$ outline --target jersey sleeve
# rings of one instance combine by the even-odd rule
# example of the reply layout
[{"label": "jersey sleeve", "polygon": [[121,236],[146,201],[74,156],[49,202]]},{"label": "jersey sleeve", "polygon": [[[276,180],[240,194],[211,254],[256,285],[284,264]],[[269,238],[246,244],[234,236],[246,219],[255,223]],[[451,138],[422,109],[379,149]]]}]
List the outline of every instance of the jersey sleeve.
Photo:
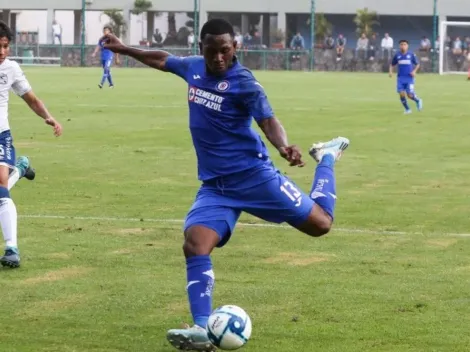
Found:
[{"label": "jersey sleeve", "polygon": [[392,65],[394,66],[398,64],[397,55],[394,55],[393,59],[392,60]]},{"label": "jersey sleeve", "polygon": [[244,100],[247,109],[250,115],[258,122],[264,119],[274,117],[274,113],[264,90],[263,86],[252,77],[252,78],[243,83],[242,88],[242,93],[244,96]]},{"label": "jersey sleeve", "polygon": [[176,75],[186,80],[189,68],[191,64],[199,59],[199,58],[195,56],[185,57],[181,57],[169,55],[166,60],[165,67],[167,71]]},{"label": "jersey sleeve", "polygon": [[415,66],[419,64],[419,62],[417,56],[414,54],[413,53],[412,60],[412,64],[415,65]]},{"label": "jersey sleeve", "polygon": [[20,97],[24,95],[32,90],[31,86],[26,78],[24,73],[20,67],[16,62],[13,66],[13,82],[11,86],[12,91]]}]

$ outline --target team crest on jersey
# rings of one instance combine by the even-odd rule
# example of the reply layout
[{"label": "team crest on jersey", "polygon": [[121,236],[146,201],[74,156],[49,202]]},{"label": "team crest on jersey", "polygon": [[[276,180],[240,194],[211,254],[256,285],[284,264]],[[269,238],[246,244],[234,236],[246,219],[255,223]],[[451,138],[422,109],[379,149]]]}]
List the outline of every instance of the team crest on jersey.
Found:
[{"label": "team crest on jersey", "polygon": [[409,55],[407,55],[406,58],[409,59],[412,57]]},{"label": "team crest on jersey", "polygon": [[216,90],[220,92],[224,92],[228,90],[230,86],[229,82],[227,81],[222,81],[218,83],[216,87]]},{"label": "team crest on jersey", "polygon": [[8,83],[8,76],[6,74],[2,73],[0,75],[0,84],[5,85]]}]

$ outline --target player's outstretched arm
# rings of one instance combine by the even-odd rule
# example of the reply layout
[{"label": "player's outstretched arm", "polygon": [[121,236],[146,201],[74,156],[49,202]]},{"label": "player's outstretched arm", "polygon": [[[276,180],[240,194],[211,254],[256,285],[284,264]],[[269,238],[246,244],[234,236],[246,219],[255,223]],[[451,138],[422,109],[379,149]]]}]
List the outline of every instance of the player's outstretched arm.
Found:
[{"label": "player's outstretched arm", "polygon": [[22,94],[22,99],[25,101],[32,111],[34,111],[36,114],[44,119],[45,123],[53,127],[55,136],[60,136],[62,133],[62,127],[52,116],[47,109],[42,101],[36,96],[32,90],[31,90],[23,95]]},{"label": "player's outstretched arm", "polygon": [[110,34],[102,38],[107,41],[104,47],[110,50],[115,53],[132,57],[137,60],[148,66],[162,71],[166,71],[165,65],[167,58],[171,55],[167,52],[160,50],[151,50],[153,51],[139,49],[130,47],[123,44],[116,36]]},{"label": "player's outstretched arm", "polygon": [[302,159],[302,155],[300,149],[295,145],[289,145],[286,132],[284,128],[280,122],[275,116],[270,118],[266,118],[258,121],[258,125],[264,133],[266,137],[275,148],[279,151],[280,155],[290,163],[290,166],[297,166],[301,167],[305,165]]}]

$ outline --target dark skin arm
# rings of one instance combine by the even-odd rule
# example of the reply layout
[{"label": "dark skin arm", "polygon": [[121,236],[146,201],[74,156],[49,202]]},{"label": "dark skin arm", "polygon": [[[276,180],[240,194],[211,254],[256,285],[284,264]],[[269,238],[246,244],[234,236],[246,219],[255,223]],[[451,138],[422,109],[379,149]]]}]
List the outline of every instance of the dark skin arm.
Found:
[{"label": "dark skin arm", "polygon": [[264,133],[266,137],[270,142],[279,152],[281,156],[289,162],[290,166],[295,166],[302,167],[306,164],[302,160],[302,155],[300,149],[295,145],[289,145],[288,143],[286,131],[280,122],[276,117],[262,119],[258,124],[261,129]]},{"label": "dark skin arm", "polygon": [[104,47],[117,54],[129,56],[135,59],[148,66],[162,71],[166,71],[165,66],[167,57],[170,55],[169,53],[161,50],[152,50],[152,51],[133,48],[125,45],[118,38],[112,34],[109,34],[101,39],[106,41]]}]

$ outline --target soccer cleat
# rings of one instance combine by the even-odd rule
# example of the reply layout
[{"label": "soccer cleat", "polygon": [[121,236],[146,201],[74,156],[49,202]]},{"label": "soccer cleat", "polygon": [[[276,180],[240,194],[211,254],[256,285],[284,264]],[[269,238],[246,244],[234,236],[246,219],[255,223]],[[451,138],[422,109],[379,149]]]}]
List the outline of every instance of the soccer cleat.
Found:
[{"label": "soccer cleat", "polygon": [[114,89],[114,85],[110,85],[109,87],[110,89]]},{"label": "soccer cleat", "polygon": [[14,268],[18,268],[20,265],[20,258],[18,249],[13,247],[6,247],[4,255],[0,258],[0,262],[2,266],[7,267]]},{"label": "soccer cleat", "polygon": [[412,110],[410,109],[406,110],[405,109],[404,114],[407,115],[412,113]]},{"label": "soccer cleat", "polygon": [[35,173],[35,169],[32,168],[30,164],[29,158],[25,156],[20,156],[17,161],[16,164],[16,168],[19,170],[21,177],[24,177],[29,180],[34,180],[36,174]]},{"label": "soccer cleat", "polygon": [[104,85],[100,84],[97,86],[101,89],[104,87],[102,86]]},{"label": "soccer cleat", "polygon": [[420,99],[419,100],[417,103],[417,107],[418,111],[422,111],[423,107],[423,101],[424,100]]},{"label": "soccer cleat", "polygon": [[338,137],[326,142],[320,142],[312,145],[309,151],[311,157],[318,162],[320,162],[325,154],[329,154],[333,155],[336,161],[340,159],[343,153],[348,147],[350,143],[348,138],[342,137]]},{"label": "soccer cleat", "polygon": [[207,331],[203,328],[196,325],[192,327],[188,327],[184,329],[173,329],[168,331],[167,335],[167,339],[176,349],[184,351],[214,352],[216,351],[216,347],[211,343],[208,337]]}]

